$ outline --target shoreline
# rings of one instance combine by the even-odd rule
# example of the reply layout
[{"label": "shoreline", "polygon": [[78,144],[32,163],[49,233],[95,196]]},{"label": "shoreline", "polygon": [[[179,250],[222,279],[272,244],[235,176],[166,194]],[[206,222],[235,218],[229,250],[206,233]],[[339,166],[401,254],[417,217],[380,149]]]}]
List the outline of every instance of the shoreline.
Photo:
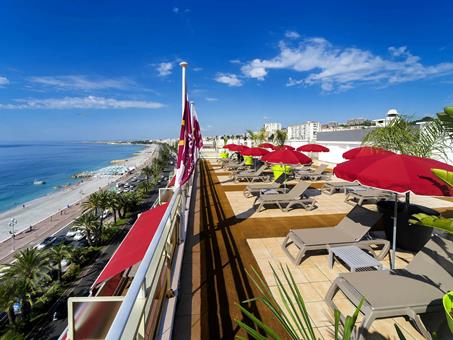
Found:
[{"label": "shoreline", "polygon": [[[34,199],[25,203],[25,208],[18,206],[0,213],[0,244],[4,243],[12,238],[10,233],[11,229],[8,225],[12,218],[18,219],[15,228],[15,236],[28,231],[30,227],[40,223],[59,213],[63,213],[67,208],[79,204],[91,194],[105,188],[126,177],[129,174],[117,175],[103,175],[95,173],[91,178],[84,179],[84,182],[77,182],[69,186],[56,191]],[[125,160],[129,166],[134,166],[138,170],[146,164],[153,160],[156,156],[157,145],[152,144],[142,150],[133,154]]]}]

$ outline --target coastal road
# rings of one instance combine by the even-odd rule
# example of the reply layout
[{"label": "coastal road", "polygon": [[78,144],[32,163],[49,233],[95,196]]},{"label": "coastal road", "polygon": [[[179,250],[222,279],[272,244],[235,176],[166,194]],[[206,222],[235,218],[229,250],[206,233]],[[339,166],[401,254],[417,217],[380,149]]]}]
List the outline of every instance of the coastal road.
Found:
[{"label": "coastal road", "polygon": [[[27,230],[16,234],[15,238],[10,238],[1,243],[0,244],[0,264],[7,264],[13,261],[15,253],[26,248],[32,247],[41,242],[44,238],[53,234],[71,223],[75,219],[81,215],[83,211],[82,204],[83,200],[81,200],[61,210],[55,209],[56,213],[33,225],[31,231]],[[139,173],[139,169],[132,174],[118,178],[115,182],[107,181],[110,183],[104,188],[114,186],[116,182],[126,182]],[[151,158],[144,163],[143,166],[152,161],[156,155],[157,148],[154,148],[151,154]],[[31,209],[31,207],[26,207],[23,209]],[[81,195],[76,192],[74,191],[76,195]],[[15,251],[13,251],[13,243],[14,247]]]},{"label": "coastal road", "polygon": [[[103,252],[96,260],[96,262],[86,267],[83,271],[80,278],[76,283],[74,287],[67,290],[65,294],[64,293],[65,298],[55,303],[53,307],[50,309],[46,319],[36,326],[26,339],[33,340],[47,339],[52,340],[57,340],[67,326],[67,319],[63,319],[52,321],[53,313],[57,308],[61,308],[61,304],[63,304],[65,309],[67,305],[66,299],[71,296],[88,296],[90,288],[117,248],[129,230],[132,225],[128,224],[115,238],[107,247]],[[166,181],[162,180],[153,190],[150,196],[146,200],[144,209],[148,209],[158,197],[158,187],[165,187]],[[168,178],[169,172],[164,170],[163,175]],[[66,231],[62,230],[57,235],[64,235]]]}]

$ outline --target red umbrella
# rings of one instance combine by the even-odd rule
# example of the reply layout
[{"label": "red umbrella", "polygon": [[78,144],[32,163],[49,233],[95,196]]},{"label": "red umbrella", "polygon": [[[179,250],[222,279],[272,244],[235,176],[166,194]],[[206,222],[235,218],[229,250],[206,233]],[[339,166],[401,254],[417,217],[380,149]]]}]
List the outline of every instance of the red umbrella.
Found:
[{"label": "red umbrella", "polygon": [[242,154],[245,156],[263,156],[269,153],[269,151],[265,149],[257,147],[253,147],[245,150],[244,151]]},{"label": "red umbrella", "polygon": [[326,147],[322,145],[318,144],[308,144],[301,146],[296,149],[297,151],[312,152],[329,152],[330,150]]},{"label": "red umbrella", "polygon": [[380,148],[376,147],[365,146],[361,147],[354,148],[342,154],[343,158],[348,159],[353,159],[361,157],[373,156],[385,154],[384,155],[394,154],[393,152]]},{"label": "red umbrella", "polygon": [[440,196],[453,196],[453,188],[448,186],[431,172],[431,169],[437,168],[449,171],[453,171],[453,166],[431,159],[413,156],[397,154],[392,154],[363,157],[341,163],[334,168],[335,176],[351,181],[357,180],[364,185],[370,186],[399,193],[412,192],[419,195]]},{"label": "red umbrella", "polygon": [[231,148],[234,148],[238,146],[237,144],[227,144],[222,147],[225,149],[230,149],[231,151]]},{"label": "red umbrella", "polygon": [[379,155],[359,158],[344,162],[338,165],[333,169],[336,176],[349,181],[357,180],[364,185],[370,186],[381,189],[393,191],[395,194],[395,206],[393,222],[393,249],[392,266],[394,269],[396,246],[397,210],[398,198],[397,194],[412,192],[419,195],[440,196],[453,196],[453,188],[448,186],[431,172],[431,169],[436,168],[448,171],[453,171],[453,166],[434,160],[426,158],[390,153]]},{"label": "red umbrella", "polygon": [[275,149],[291,150],[296,150],[295,148],[289,145],[282,145],[284,146],[279,146]]},{"label": "red umbrella", "polygon": [[275,150],[276,147],[273,144],[269,143],[263,143],[259,145],[258,146],[262,148],[266,148]]},{"label": "red umbrella", "polygon": [[274,151],[267,154],[261,158],[262,161],[271,163],[294,164],[308,164],[312,162],[311,158],[299,152],[292,150],[279,149],[279,150]]},{"label": "red umbrella", "polygon": [[241,154],[242,154],[247,150],[250,148],[244,145],[238,145],[234,151],[239,152]]}]

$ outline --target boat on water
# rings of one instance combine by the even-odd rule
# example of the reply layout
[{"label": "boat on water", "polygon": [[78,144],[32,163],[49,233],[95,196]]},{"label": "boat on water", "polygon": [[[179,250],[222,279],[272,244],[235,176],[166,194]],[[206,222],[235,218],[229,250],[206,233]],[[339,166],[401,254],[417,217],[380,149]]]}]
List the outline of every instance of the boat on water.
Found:
[{"label": "boat on water", "polygon": [[47,183],[43,180],[37,180],[35,179],[33,183],[35,185],[43,185]]}]

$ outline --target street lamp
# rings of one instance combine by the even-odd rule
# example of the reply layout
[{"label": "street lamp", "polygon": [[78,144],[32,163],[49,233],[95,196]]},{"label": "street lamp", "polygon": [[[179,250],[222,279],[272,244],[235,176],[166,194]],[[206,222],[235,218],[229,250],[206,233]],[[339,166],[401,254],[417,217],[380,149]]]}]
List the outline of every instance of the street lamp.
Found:
[{"label": "street lamp", "polygon": [[10,233],[12,236],[12,241],[13,253],[15,250],[15,225],[17,224],[17,220],[16,218],[12,218],[9,224],[9,225],[12,230]]}]

